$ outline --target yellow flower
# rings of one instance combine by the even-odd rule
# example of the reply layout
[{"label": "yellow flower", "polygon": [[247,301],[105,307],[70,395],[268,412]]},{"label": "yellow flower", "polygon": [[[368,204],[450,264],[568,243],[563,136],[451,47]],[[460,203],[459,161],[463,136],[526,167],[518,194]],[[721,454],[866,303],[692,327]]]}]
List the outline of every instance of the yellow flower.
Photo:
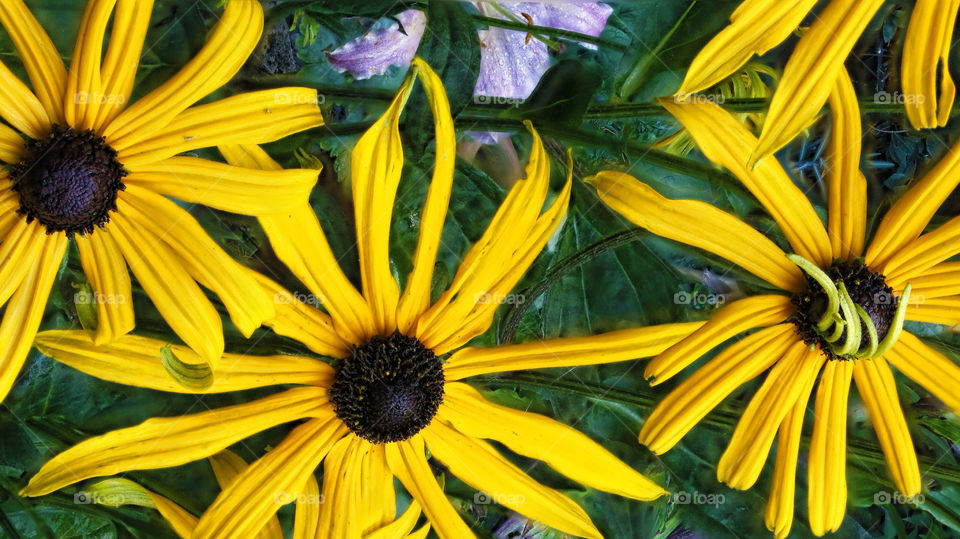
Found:
[{"label": "yellow flower", "polygon": [[[759,141],[749,162],[750,166],[781,148],[815,120],[844,66],[844,62],[863,31],[882,4],[883,0],[832,0],[815,18],[792,52],[772,99]],[[946,67],[954,24],[960,1],[918,0],[910,19],[902,60],[902,95],[908,117],[915,129],[945,126],[953,103],[955,87]],[[815,5],[816,0],[788,0],[773,2],[766,0],[744,0],[731,16],[731,24],[714,37],[694,59],[677,93],[682,98],[712,86],[735,72],[755,54],[761,55],[782,42],[792,33]],[[937,79],[942,75],[939,101],[937,97]]]},{"label": "yellow flower", "polygon": [[[222,320],[197,283],[219,295],[239,330],[248,335],[274,312],[269,296],[250,293],[256,282],[207,236],[196,220],[169,198],[200,203],[226,211],[255,215],[289,208],[304,201],[316,179],[314,171],[268,171],[248,169],[176,154],[221,143],[264,143],[322,123],[314,89],[288,88],[243,94],[198,106],[190,106],[232,78],[259,40],[263,23],[262,9],[256,0],[231,0],[202,51],[168,81],[127,107],[152,9],[151,0],[90,0],[87,4],[69,72],[49,38],[21,0],[4,0],[0,6],[0,19],[20,53],[34,91],[0,63],[0,115],[12,128],[0,123],[0,160],[9,166],[0,179],[0,305],[7,303],[0,331],[0,401],[9,391],[28,353],[69,240],[73,238],[94,294],[81,294],[77,300],[95,304],[99,317],[95,340],[99,344],[127,333],[135,326],[128,266],[170,327],[210,365],[223,353]],[[112,13],[112,32],[104,55],[103,46]]]},{"label": "yellow flower", "polygon": [[[128,479],[120,478],[110,478],[91,484],[74,495],[84,502],[116,507],[130,505],[156,509],[179,537],[186,539],[192,537],[198,522],[196,517],[169,499],[151,491]],[[309,474],[302,488],[295,492],[283,492],[274,499],[278,505],[296,503],[292,535],[296,539],[309,539],[329,536],[328,532],[319,528],[325,500],[321,495],[315,475]],[[395,520],[375,529],[364,537],[368,539],[388,539],[393,538],[424,539],[429,531],[429,523],[413,531],[421,512],[419,505],[414,499],[405,511]],[[223,450],[208,459],[217,482],[222,489],[227,488],[231,482],[249,467],[243,458],[228,450]],[[284,535],[278,518],[274,515],[254,534],[263,539],[283,539]]]},{"label": "yellow flower", "polygon": [[921,492],[921,480],[917,459],[898,398],[890,363],[956,411],[960,411],[960,367],[901,327],[904,320],[960,325],[960,263],[944,261],[959,252],[960,216],[925,234],[924,229],[936,210],[960,180],[960,147],[956,147],[923,178],[917,181],[887,212],[866,250],[866,183],[859,169],[861,126],[855,91],[844,70],[832,90],[833,129],[829,147],[829,216],[826,230],[809,201],[772,156],[759,160],[756,170],[747,166],[758,140],[730,114],[713,104],[675,104],[664,99],[664,106],[691,132],[705,156],[736,174],[783,230],[793,253],[788,255],[764,235],[728,213],[700,201],[667,199],[626,173],[605,171],[590,179],[604,202],[633,222],[657,234],[722,256],[782,291],[737,300],[721,309],[700,329],[650,361],[645,373],[655,385],[667,380],[728,339],[756,329],[697,370],[664,399],[643,425],[639,440],[658,454],[669,450],[714,407],[743,384],[770,369],[769,375],[746,409],[719,464],[717,478],[735,488],[746,489],[755,483],[779,430],[777,458],[766,523],[778,537],[786,536],[792,524],[795,471],[804,415],[816,377],[820,375],[808,464],[809,520],[816,535],[839,528],[846,507],[845,452],[848,389],[853,380],[869,412],[897,488],[907,497]]},{"label": "yellow flower", "polygon": [[[421,506],[440,537],[466,537],[472,533],[445,496],[426,459],[426,449],[452,473],[493,501],[568,534],[589,537],[600,536],[586,512],[565,494],[541,485],[483,440],[493,439],[518,454],[540,460],[578,483],[635,499],[652,500],[666,492],[578,431],[552,419],[491,403],[463,380],[472,376],[514,370],[607,363],[658,354],[702,324],[688,323],[618,331],[592,337],[562,339],[486,348],[462,346],[489,327],[498,304],[504,300],[565,218],[572,178],[546,209],[550,174],[549,160],[535,130],[526,176],[512,187],[482,236],[465,256],[448,289],[431,302],[431,283],[453,180],[456,140],[448,101],[438,77],[419,58],[386,113],[356,142],[350,162],[362,287],[358,292],[342,272],[310,207],[260,219],[277,254],[313,295],[293,295],[263,276],[256,276],[277,302],[277,317],[268,322],[276,333],[297,339],[316,353],[336,360],[333,367],[315,359],[292,356],[261,357],[225,354],[208,393],[284,384],[297,386],[256,401],[181,417],[157,418],[82,442],[52,459],[32,479],[23,493],[35,497],[87,478],[131,470],[173,466],[205,458],[257,432],[306,418],[280,443],[231,483],[200,519],[194,536],[247,536],[260,529],[276,510],[275,494],[296,491],[322,462],[324,468],[322,528],[335,537],[357,537],[395,518],[394,476]],[[436,162],[420,221],[420,233],[412,270],[402,291],[392,273],[388,251],[392,209],[404,162],[398,120],[417,76],[423,81],[436,123]],[[97,348],[85,332],[50,331],[37,336],[40,349],[60,361],[100,378],[167,391],[188,392],[169,378],[156,361],[165,343],[129,335]],[[279,168],[258,146],[221,147],[230,162],[246,165]],[[190,353],[184,347],[173,347],[177,355]]]}]

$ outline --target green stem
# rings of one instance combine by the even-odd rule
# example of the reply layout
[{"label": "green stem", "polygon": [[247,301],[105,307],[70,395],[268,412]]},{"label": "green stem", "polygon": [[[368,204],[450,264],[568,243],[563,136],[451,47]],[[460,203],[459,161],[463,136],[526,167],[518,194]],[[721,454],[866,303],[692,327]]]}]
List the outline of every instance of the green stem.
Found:
[{"label": "green stem", "polygon": [[565,258],[551,267],[541,281],[523,291],[524,302],[513,305],[507,313],[500,337],[499,343],[510,343],[523,316],[533,303],[555,283],[566,274],[603,253],[620,246],[639,240],[649,233],[639,227],[614,234],[596,242]]},{"label": "green stem", "polygon": [[[471,381],[477,385],[493,387],[524,387],[534,389],[549,389],[583,397],[594,402],[607,403],[637,408],[646,416],[659,403],[662,396],[643,393],[648,387],[642,386],[633,392],[616,388],[603,386],[578,379],[560,378],[540,372],[516,372],[505,376],[487,375],[472,377]],[[853,458],[849,460],[870,471],[875,471],[874,466],[886,466],[886,461],[882,451],[878,444],[863,440],[848,438],[847,445],[848,452]],[[738,424],[743,410],[734,410],[722,405],[714,409],[702,422],[729,432]],[[944,465],[922,456],[920,462],[926,475],[955,483],[960,483],[960,468]],[[804,445],[809,445],[810,435],[804,434]]]},{"label": "green stem", "polygon": [[636,91],[645,80],[651,64],[654,58],[658,58],[659,54],[680,26],[697,2],[693,0],[674,25],[658,43],[654,49],[647,54],[640,57],[625,79],[618,93],[623,99],[629,99]]}]

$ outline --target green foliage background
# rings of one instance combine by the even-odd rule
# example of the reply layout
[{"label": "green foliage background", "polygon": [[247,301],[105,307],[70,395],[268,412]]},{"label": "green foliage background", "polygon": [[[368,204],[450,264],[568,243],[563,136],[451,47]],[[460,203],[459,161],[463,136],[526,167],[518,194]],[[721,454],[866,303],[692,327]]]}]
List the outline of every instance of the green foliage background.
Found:
[{"label": "green foliage background", "polygon": [[[530,145],[519,119],[533,119],[552,153],[555,184],[563,181],[566,148],[573,148],[575,184],[567,223],[516,289],[527,300],[520,308],[504,304],[493,327],[475,342],[483,345],[594,333],[635,326],[706,318],[711,308],[675,304],[677,292],[717,292],[731,296],[763,285],[721,260],[638,231],[600,203],[580,179],[604,168],[629,169],[668,196],[704,199],[743,218],[783,245],[785,241],[759,206],[729,174],[710,165],[695,151],[685,158],[649,148],[650,142],[677,129],[651,99],[672,93],[699,47],[724,26],[737,1],[673,2],[638,0],[613,4],[616,9],[594,51],[554,33],[566,46],[529,101],[518,107],[474,104],[471,98],[481,53],[475,30],[486,24],[468,4],[452,2],[411,3],[428,12],[429,25],[419,52],[443,76],[461,133],[497,127],[512,130],[522,158]],[[642,379],[643,360],[596,367],[512,373],[474,381],[492,400],[552,416],[579,429],[674,492],[711,495],[716,504],[685,504],[672,497],[645,504],[586,489],[535,463],[518,458],[539,479],[570,494],[585,507],[601,531],[611,537],[765,537],[763,515],[773,461],[753,490],[736,492],[716,482],[715,465],[756,382],[735,393],[667,455],[658,457],[636,443],[642,419],[676,382],[653,389]],[[37,499],[21,499],[16,493],[41,464],[58,452],[93,435],[139,423],[149,417],[186,414],[251,400],[272,390],[203,396],[173,395],[107,383],[76,372],[34,351],[12,393],[0,407],[0,535],[27,537],[165,537],[174,535],[155,511],[73,503],[75,487]],[[330,68],[324,52],[363,32],[363,17],[392,16],[406,7],[386,0],[355,3],[279,0],[265,3],[268,19],[260,49],[233,81],[208,99],[257,88],[300,84],[318,88],[329,125],[267,146],[272,155],[287,166],[297,166],[296,149],[313,156],[325,164],[312,200],[333,248],[351,278],[358,281],[346,156],[357,135],[383,110],[405,71],[395,67],[382,76],[359,82]],[[960,534],[960,420],[919,388],[898,377],[901,397],[921,460],[926,500],[917,506],[874,503],[876,494],[894,490],[878,444],[856,393],[850,398],[849,511],[838,536],[940,537]],[[888,2],[865,33],[848,64],[866,104],[864,170],[870,182],[871,214],[881,213],[905,186],[943,155],[959,124],[926,134],[911,131],[898,107],[873,104],[873,92],[898,89],[899,59],[910,2]],[[478,238],[504,195],[503,178],[496,177],[497,149],[488,147],[471,163],[460,159],[435,282],[437,293],[445,288],[471,242]],[[218,17],[214,0],[157,0],[135,94],[141,95],[164,81],[198,51]],[[432,125],[423,93],[416,89],[402,125],[408,155],[394,214],[392,254],[399,276],[409,272],[420,210],[432,166]],[[255,220],[197,207],[191,209],[217,241],[238,259],[297,290],[301,288],[272,253]],[[206,461],[180,467],[131,473],[126,476],[200,514],[219,491]],[[550,537],[557,535],[495,505],[475,505],[472,489],[447,474],[445,491],[481,536]],[[824,190],[818,175],[819,150],[829,123],[821,121],[778,156],[795,176],[822,210]],[[83,1],[35,0],[27,2],[68,60],[79,25]],[[61,283],[51,296],[43,328],[80,327],[72,293],[86,282],[74,251],[63,264]],[[230,352],[311,354],[298,343],[261,330],[245,341],[224,317]],[[139,334],[176,340],[141,292],[134,290]],[[283,438],[290,425],[271,429],[237,445],[233,449],[250,461]],[[960,340],[948,329],[921,324],[912,328],[956,358]],[[801,451],[794,536],[806,536],[805,451]],[[0,34],[0,59],[21,75],[24,69],[6,34]],[[782,69],[794,38],[761,59]],[[941,209],[940,222],[958,213],[954,197]],[[763,102],[729,102],[742,110],[762,110]],[[279,513],[288,533],[293,511],[288,506]]]}]

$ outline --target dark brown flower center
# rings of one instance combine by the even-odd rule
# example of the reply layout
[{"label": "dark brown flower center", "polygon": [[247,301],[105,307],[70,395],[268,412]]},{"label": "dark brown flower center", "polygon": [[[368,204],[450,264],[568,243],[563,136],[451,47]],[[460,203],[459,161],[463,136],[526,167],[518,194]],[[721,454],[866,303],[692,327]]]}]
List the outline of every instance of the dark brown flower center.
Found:
[{"label": "dark brown flower center", "polygon": [[408,439],[430,424],[443,400],[444,378],[441,360],[418,340],[396,332],[387,338],[372,338],[368,343],[354,348],[350,357],[346,358],[338,365],[334,382],[329,391],[329,397],[339,418],[357,435],[373,443],[390,443]]},{"label": "dark brown flower center", "polygon": [[25,215],[28,222],[35,219],[45,226],[48,233],[65,232],[69,235],[89,233],[109,220],[109,212],[116,210],[117,192],[124,189],[122,178],[127,174],[117,159],[117,152],[91,130],[77,131],[72,128],[54,125],[46,138],[27,141],[26,146],[26,158],[8,169],[14,190],[18,192],[20,203],[19,213]]}]

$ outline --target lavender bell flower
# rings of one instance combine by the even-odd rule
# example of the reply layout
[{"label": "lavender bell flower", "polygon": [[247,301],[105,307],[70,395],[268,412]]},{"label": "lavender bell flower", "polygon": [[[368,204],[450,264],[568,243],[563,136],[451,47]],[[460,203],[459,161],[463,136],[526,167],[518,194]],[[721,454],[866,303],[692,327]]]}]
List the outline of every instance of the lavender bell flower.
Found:
[{"label": "lavender bell flower", "polygon": [[397,14],[396,18],[403,26],[403,33],[396,22],[383,29],[372,30],[327,54],[330,65],[341,72],[348,71],[357,79],[366,79],[376,75],[383,75],[390,65],[408,66],[414,57],[426,25],[426,15],[421,11],[410,9]]}]

